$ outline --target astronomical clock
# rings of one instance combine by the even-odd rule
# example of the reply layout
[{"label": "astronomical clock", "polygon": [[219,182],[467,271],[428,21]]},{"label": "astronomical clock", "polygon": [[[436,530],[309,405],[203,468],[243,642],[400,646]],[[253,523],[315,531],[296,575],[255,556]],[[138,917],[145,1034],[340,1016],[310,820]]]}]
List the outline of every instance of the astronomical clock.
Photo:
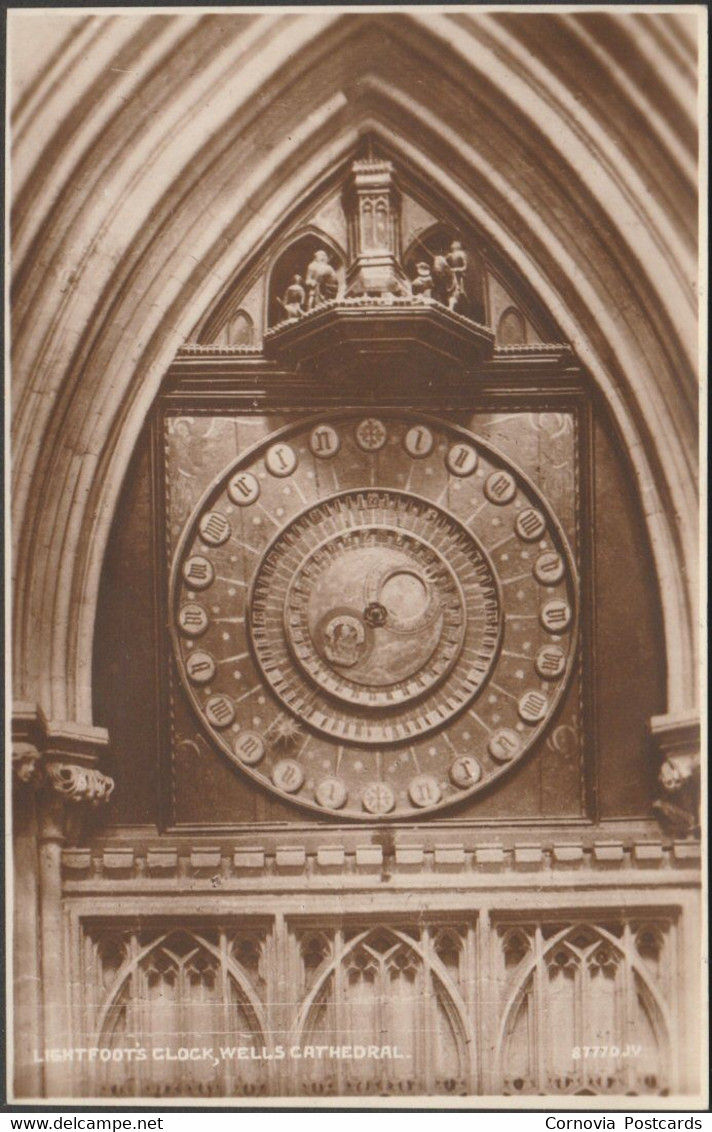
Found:
[{"label": "astronomical clock", "polygon": [[[589,418],[578,367],[569,346],[547,346],[490,275],[474,241],[437,222],[402,246],[415,216],[390,161],[367,157],[354,161],[342,193],[345,253],[307,225],[296,232],[273,261],[258,300],[244,296],[212,311],[173,365],[157,410],[155,464],[165,534],[160,546],[163,641],[163,749],[168,751],[166,820],[175,826],[261,821],[388,823],[503,816],[543,819],[550,813],[582,818],[592,795],[586,764],[586,578],[582,574],[587,530]],[[248,308],[263,319],[259,343]]]}]

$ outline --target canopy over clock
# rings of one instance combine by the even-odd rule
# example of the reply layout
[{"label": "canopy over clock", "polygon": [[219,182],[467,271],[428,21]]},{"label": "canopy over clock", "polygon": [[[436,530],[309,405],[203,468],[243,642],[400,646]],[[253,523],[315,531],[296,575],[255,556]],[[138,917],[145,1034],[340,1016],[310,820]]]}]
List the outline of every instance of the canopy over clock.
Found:
[{"label": "canopy over clock", "polygon": [[412,265],[413,278],[404,270],[401,254],[401,195],[393,163],[371,155],[353,162],[344,190],[344,207],[348,220],[348,263],[343,284],[325,249],[317,250],[303,277],[296,274],[279,302],[283,319],[264,334],[264,352],[288,367],[327,375],[337,366],[339,371],[359,378],[367,367],[371,378],[392,373],[394,366],[403,378],[431,378],[444,364],[458,366],[491,357],[495,339],[493,331],[473,318],[473,305],[467,295],[466,280],[469,258],[459,239],[451,242],[448,253],[431,256],[418,239],[413,243],[421,262]]},{"label": "canopy over clock", "polygon": [[171,602],[174,644],[180,675],[206,735],[231,763],[269,789],[300,804],[353,819],[402,818],[453,804],[487,787],[521,759],[551,721],[573,665],[578,585],[566,538],[549,504],[526,476],[482,438],[444,420],[400,411],[351,411],[301,420],[272,434],[231,464],[208,490],[186,527],[173,563]]}]

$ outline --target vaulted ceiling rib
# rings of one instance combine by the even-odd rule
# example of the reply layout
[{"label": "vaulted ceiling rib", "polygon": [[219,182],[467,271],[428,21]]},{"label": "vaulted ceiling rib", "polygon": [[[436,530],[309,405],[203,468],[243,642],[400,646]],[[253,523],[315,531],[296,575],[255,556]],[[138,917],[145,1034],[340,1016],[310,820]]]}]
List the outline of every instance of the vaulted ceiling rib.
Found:
[{"label": "vaulted ceiling rib", "polygon": [[[695,119],[679,28],[669,32],[680,45],[652,90],[637,83],[663,49],[645,24],[631,62],[605,38],[618,24],[550,14],[547,36],[522,37],[522,23],[487,14],[353,17],[324,12],[294,15],[114,15],[80,27],[81,61],[72,42],[26,88],[17,110],[14,207],[16,560],[24,588],[18,596],[17,657],[22,695],[43,697],[49,715],[91,721],[90,657],[94,607],[104,545],[124,472],[142,422],[172,355],[239,266],[260,253],[267,234],[350,153],[364,129],[377,130],[399,156],[462,208],[540,294],[601,385],[635,462],[662,574],[694,560],[692,525],[668,523],[663,513],[692,516],[694,428],[695,296],[694,234],[690,219],[692,150],[685,122]],[[585,99],[544,49],[553,31],[599,74],[610,74],[628,122],[649,121],[650,137],[645,147],[624,149],[603,83]],[[668,600],[668,624],[687,613],[680,585]]]}]

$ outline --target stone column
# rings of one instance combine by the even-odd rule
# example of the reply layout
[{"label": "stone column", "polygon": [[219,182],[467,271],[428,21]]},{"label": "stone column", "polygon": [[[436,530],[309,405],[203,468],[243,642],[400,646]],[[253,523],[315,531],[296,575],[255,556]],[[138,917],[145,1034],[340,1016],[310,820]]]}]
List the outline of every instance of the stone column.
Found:
[{"label": "stone column", "polygon": [[72,1047],[71,1004],[68,999],[69,976],[65,946],[62,900],[61,854],[64,844],[81,838],[86,809],[107,802],[115,784],[96,768],[99,756],[109,739],[105,729],[48,721],[35,705],[17,704],[13,719],[13,843],[14,869],[11,899],[14,928],[13,1064],[15,1097],[65,1097],[70,1091],[71,1063],[48,1060],[45,1050]]}]

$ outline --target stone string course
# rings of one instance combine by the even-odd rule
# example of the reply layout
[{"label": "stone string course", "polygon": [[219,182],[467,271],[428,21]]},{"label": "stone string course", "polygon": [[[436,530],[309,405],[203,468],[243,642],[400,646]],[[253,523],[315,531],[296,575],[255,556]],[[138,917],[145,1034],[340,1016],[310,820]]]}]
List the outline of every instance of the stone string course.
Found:
[{"label": "stone string course", "polygon": [[385,856],[381,844],[364,844],[349,851],[342,846],[327,844],[310,850],[298,845],[273,848],[237,846],[230,853],[217,846],[204,845],[173,847],[160,845],[139,851],[131,847],[105,847],[97,853],[89,848],[66,849],[62,855],[63,874],[68,881],[92,878],[210,877],[215,875],[256,876],[354,874],[387,868],[389,873],[407,875],[410,871],[459,873],[528,872],[552,873],[575,870],[600,872],[627,869],[671,869],[696,867],[700,861],[700,844],[693,841],[677,841],[667,847],[658,841],[641,841],[626,845],[621,841],[608,840],[586,845],[568,842],[545,847],[523,843],[508,848],[495,844],[484,844],[468,849],[462,843],[444,842],[427,849],[417,845],[397,846]]},{"label": "stone string course", "polygon": [[[187,341],[179,347],[178,354],[182,356],[199,356],[222,355],[242,358],[263,359],[265,354],[259,345],[251,346],[219,345],[214,343],[202,344]],[[504,356],[528,355],[555,352],[563,354],[574,354],[570,344],[554,342],[555,343],[532,343],[503,346],[495,344],[493,354]],[[295,319],[284,320],[276,326],[265,331],[265,337],[269,337],[274,331],[286,326],[290,326],[301,320]],[[310,315],[342,304],[334,302],[329,304],[325,304],[308,313]],[[349,305],[356,308],[367,305],[364,300],[351,300]],[[398,304],[387,303],[379,305],[391,307]],[[442,304],[434,304],[440,308]],[[309,317],[306,313],[303,317]]]}]

